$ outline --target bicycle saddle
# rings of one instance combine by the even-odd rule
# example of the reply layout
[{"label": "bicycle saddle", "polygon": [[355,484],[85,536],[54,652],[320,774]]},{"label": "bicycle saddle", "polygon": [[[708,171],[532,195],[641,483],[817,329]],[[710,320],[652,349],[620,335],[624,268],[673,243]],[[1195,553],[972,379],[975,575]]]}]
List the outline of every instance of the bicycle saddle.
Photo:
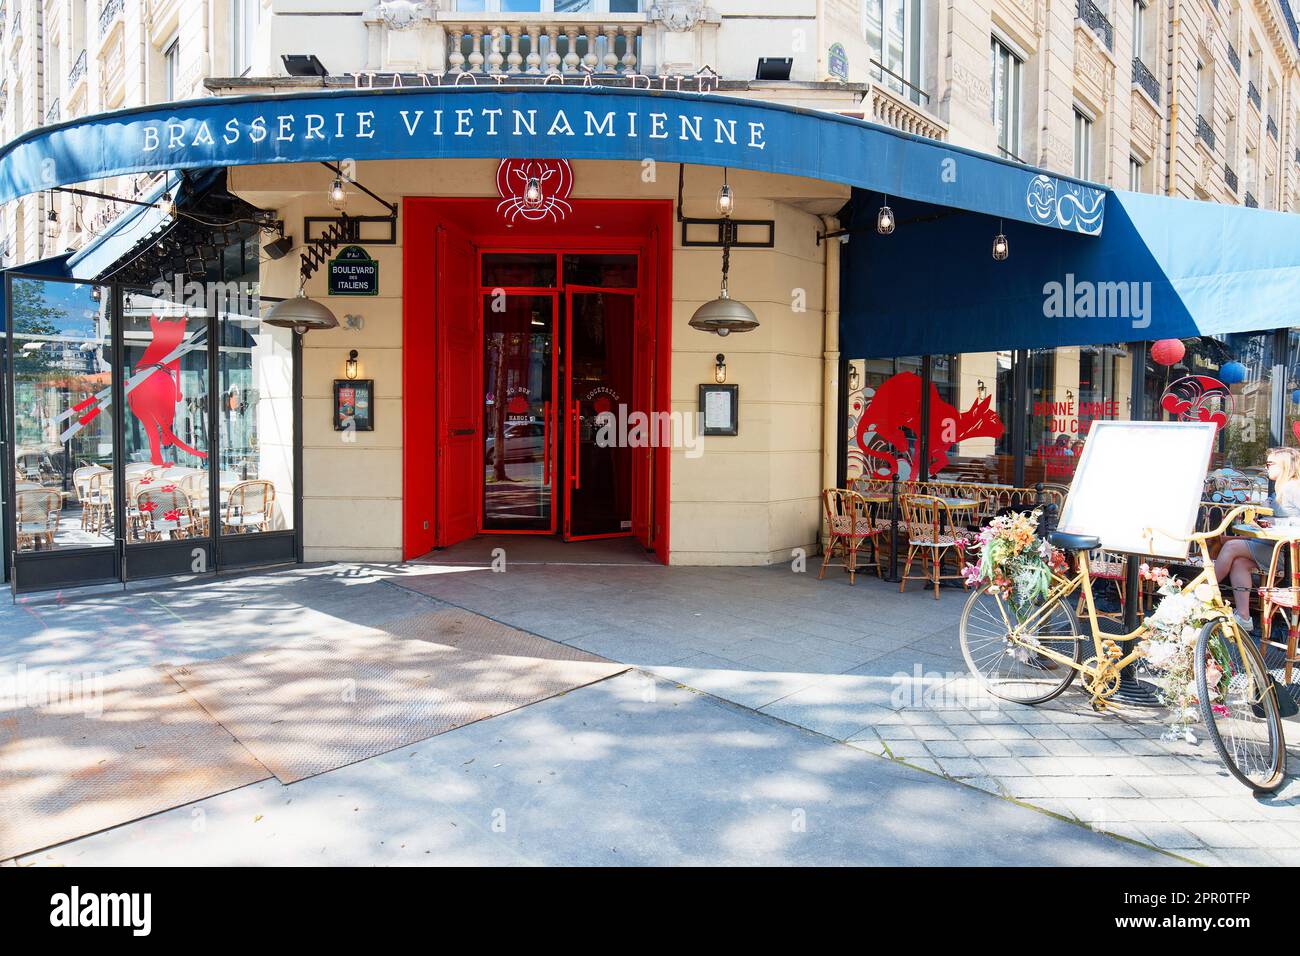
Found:
[{"label": "bicycle saddle", "polygon": [[1060,531],[1052,531],[1049,537],[1050,542],[1057,547],[1070,551],[1090,551],[1100,547],[1100,539],[1094,536]]}]

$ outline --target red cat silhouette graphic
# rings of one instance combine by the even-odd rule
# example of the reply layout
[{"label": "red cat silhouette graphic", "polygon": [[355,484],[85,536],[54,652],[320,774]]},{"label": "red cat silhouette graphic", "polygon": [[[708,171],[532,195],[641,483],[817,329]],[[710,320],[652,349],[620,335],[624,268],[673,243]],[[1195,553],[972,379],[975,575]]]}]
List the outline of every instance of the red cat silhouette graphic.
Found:
[{"label": "red cat silhouette graphic", "polygon": [[[877,387],[858,423],[856,441],[871,462],[872,476],[889,477],[898,473],[899,462],[906,461],[912,465],[911,478],[915,479],[916,471],[911,442],[918,442],[922,430],[921,420],[922,377],[910,371],[894,375]],[[929,440],[930,474],[937,474],[950,464],[948,451],[955,445],[969,438],[985,437],[998,438],[1004,433],[1004,424],[991,408],[992,395],[976,401],[967,411],[962,412],[941,399],[937,388],[932,382],[929,389],[930,409]]]},{"label": "red cat silhouette graphic", "polygon": [[183,397],[180,383],[179,358],[165,361],[179,346],[185,335],[186,320],[165,321],[152,314],[149,319],[153,337],[135,369],[137,373],[152,370],[127,396],[129,407],[143,426],[150,445],[151,461],[155,466],[164,464],[162,448],[173,446],[201,458],[207,458],[206,454],[182,442],[172,430],[177,404]]}]

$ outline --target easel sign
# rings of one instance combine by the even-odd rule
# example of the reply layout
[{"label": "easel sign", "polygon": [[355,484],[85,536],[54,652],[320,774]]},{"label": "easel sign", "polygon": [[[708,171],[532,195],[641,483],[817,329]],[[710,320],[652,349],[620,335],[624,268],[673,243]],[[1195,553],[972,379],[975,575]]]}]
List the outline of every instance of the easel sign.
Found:
[{"label": "easel sign", "polygon": [[1102,548],[1111,551],[1178,559],[1187,556],[1188,543],[1161,532],[1187,537],[1194,532],[1217,428],[1214,423],[1100,421],[1092,423],[1058,526],[1059,530],[1100,537]]}]

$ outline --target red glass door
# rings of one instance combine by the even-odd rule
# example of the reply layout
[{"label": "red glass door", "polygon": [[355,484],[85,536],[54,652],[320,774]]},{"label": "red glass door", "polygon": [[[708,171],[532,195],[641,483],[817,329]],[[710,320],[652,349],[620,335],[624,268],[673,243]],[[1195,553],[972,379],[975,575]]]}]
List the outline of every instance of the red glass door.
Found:
[{"label": "red glass door", "polygon": [[[634,444],[638,444],[636,401],[634,394],[636,291],[569,286],[565,294],[567,323],[563,361],[566,399],[564,457],[564,539],[573,540],[629,535],[633,534],[633,490]],[[648,442],[650,429],[643,425],[639,434]]]},{"label": "red glass door", "polygon": [[483,492],[480,529],[489,533],[553,533],[556,529],[556,466],[557,368],[554,356],[558,315],[558,293],[551,291],[514,292],[499,288],[482,294],[483,358],[483,428],[482,455]]}]

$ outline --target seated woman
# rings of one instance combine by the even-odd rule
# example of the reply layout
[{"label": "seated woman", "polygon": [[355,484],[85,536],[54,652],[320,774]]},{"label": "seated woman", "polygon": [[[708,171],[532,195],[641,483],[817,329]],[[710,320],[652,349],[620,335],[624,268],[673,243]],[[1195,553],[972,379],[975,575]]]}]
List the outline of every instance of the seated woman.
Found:
[{"label": "seated woman", "polygon": [[[1220,582],[1229,581],[1233,588],[1236,610],[1234,615],[1245,631],[1250,632],[1253,628],[1249,607],[1253,573],[1269,566],[1275,544],[1272,540],[1232,538],[1225,542],[1215,561],[1215,575]],[[1266,503],[1273,511],[1273,519],[1300,519],[1300,449],[1285,447],[1270,449],[1267,458],[1267,476],[1274,484],[1274,494]]]}]

